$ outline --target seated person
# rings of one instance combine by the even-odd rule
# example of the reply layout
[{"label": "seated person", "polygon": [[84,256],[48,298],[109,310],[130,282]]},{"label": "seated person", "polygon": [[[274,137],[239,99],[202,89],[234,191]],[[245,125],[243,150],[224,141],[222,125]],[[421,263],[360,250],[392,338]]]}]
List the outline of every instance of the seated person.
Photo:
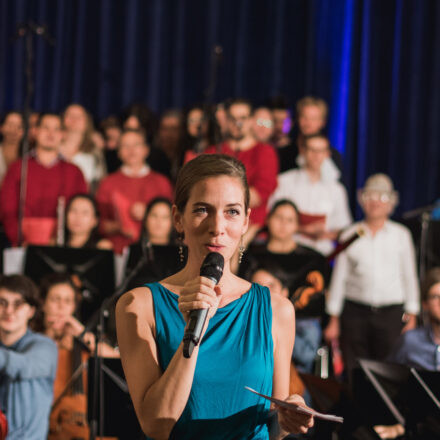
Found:
[{"label": "seated person", "polygon": [[[156,198],[151,201],[146,210],[145,217],[143,221],[143,228],[140,241],[130,246],[126,272],[126,277],[132,277],[127,287],[128,289],[141,286],[146,283],[156,281],[165,277],[183,268],[186,251],[180,243],[179,247],[175,242],[175,232],[172,223],[172,209],[170,201],[165,198]],[[136,269],[136,273],[131,272]]]},{"label": "seated person", "polygon": [[48,433],[50,409],[53,397],[53,387],[57,365],[57,348],[53,341],[45,336],[35,333],[29,329],[28,325],[34,316],[39,302],[38,291],[33,282],[25,276],[18,275],[0,276],[0,410],[6,414],[9,428],[8,440],[41,440],[46,438]]},{"label": "seated person", "polygon": [[[293,353],[293,358],[299,370],[306,372],[311,372],[318,347],[321,343],[321,318],[324,312],[324,296],[312,290],[306,292],[301,288],[307,284],[306,279],[309,272],[316,271],[321,273],[324,278],[328,276],[328,266],[323,256],[315,251],[299,244],[294,240],[294,235],[298,228],[298,212],[296,207],[290,200],[279,200],[272,208],[267,217],[267,243],[251,245],[244,255],[239,274],[249,279],[250,275],[257,267],[270,265],[274,270],[281,271],[287,275],[286,284],[288,288],[285,295],[291,299],[297,294],[304,291],[303,297],[295,302],[296,316],[296,341]],[[310,298],[306,298],[306,294],[310,294]],[[304,348],[305,344],[309,349]]]},{"label": "seated person", "polygon": [[101,216],[101,222],[100,229],[103,235],[112,242],[115,252],[121,253],[123,248],[139,240],[141,232],[142,223],[147,205],[153,198],[158,197],[172,198],[172,187],[168,178],[150,169],[146,162],[149,152],[149,147],[142,131],[134,130],[125,130],[120,139],[118,153],[123,164],[118,171],[107,176],[101,183],[96,194],[96,198]]},{"label": "seated person", "polygon": [[[42,313],[35,324],[35,329],[43,333],[58,345],[58,367],[54,387],[54,400],[56,404],[52,409],[50,420],[50,429],[49,440],[58,440],[71,439],[68,435],[74,428],[83,429],[83,435],[87,436],[86,377],[86,371],[84,368],[78,380],[74,382],[70,388],[66,389],[68,383],[74,373],[95,349],[96,345],[94,335],[88,332],[83,335],[84,326],[74,315],[81,297],[79,290],[74,284],[70,275],[63,273],[55,273],[43,279],[41,285]],[[98,344],[98,351],[101,356],[108,357],[119,357],[119,352],[103,341]],[[72,396],[77,396],[73,401]]]},{"label": "seated person", "polygon": [[[431,371],[440,371],[440,268],[438,267],[428,271],[421,286],[421,295],[423,311],[424,325],[420,327],[408,331],[401,335],[388,359],[389,361],[416,368]],[[395,438],[404,434],[405,430],[402,425],[398,424],[389,426],[379,425],[374,428],[381,438]]]},{"label": "seated person", "polygon": [[65,220],[65,245],[69,247],[82,248],[112,249],[112,244],[109,240],[103,239],[99,236],[98,228],[99,222],[99,213],[97,205],[93,197],[87,194],[78,194],[71,198],[66,207]]},{"label": "seated person", "polygon": [[10,164],[19,158],[20,149],[20,145],[23,135],[23,118],[21,113],[14,111],[10,111],[4,116],[0,122],[0,133],[2,137],[0,144],[0,186]]}]

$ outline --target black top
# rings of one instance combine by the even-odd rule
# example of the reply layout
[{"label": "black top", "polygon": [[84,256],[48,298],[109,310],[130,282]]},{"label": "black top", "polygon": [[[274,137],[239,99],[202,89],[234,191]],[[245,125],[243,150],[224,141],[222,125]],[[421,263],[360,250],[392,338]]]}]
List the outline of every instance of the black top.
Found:
[{"label": "black top", "polygon": [[157,282],[179,271],[184,267],[186,259],[186,250],[184,247],[184,253],[185,257],[183,262],[180,261],[179,250],[178,246],[174,244],[168,245],[142,245],[142,240],[131,245],[129,249],[129,254],[125,274],[126,277],[131,275],[132,271],[135,269],[141,258],[145,261],[137,269],[131,280],[127,286],[127,290],[142,286],[147,283]]},{"label": "black top", "polygon": [[[324,256],[310,248],[299,245],[292,252],[285,254],[273,253],[268,250],[266,244],[260,245],[251,245],[244,255],[239,271],[239,276],[249,279],[257,267],[266,263],[278,266],[287,275],[289,291],[289,296],[292,296],[298,287],[305,286],[307,274],[311,271],[318,270],[324,277],[326,286],[329,278],[329,266]],[[324,312],[324,295],[317,293],[311,299],[309,303],[305,308],[295,310],[298,317],[322,316]]]}]

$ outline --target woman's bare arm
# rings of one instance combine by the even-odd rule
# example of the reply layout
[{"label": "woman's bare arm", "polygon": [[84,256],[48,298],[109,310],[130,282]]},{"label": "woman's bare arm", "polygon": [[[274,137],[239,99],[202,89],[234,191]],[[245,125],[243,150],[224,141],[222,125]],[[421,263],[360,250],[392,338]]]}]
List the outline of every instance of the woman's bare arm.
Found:
[{"label": "woman's bare arm", "polygon": [[[191,390],[198,353],[198,345],[189,359],[184,358],[181,344],[171,360],[166,370],[162,371],[159,365],[157,349],[155,338],[155,328],[152,293],[148,288],[142,287],[126,293],[119,301],[116,308],[117,332],[121,358],[131,397],[143,431],[150,437],[157,439],[168,438],[172,429],[184,410]],[[216,294],[213,289],[212,281],[206,280],[207,285],[196,287],[196,283],[190,286],[190,290],[199,292],[180,294],[189,301],[179,301],[180,309],[184,308],[193,309],[214,306],[214,298]]]}]

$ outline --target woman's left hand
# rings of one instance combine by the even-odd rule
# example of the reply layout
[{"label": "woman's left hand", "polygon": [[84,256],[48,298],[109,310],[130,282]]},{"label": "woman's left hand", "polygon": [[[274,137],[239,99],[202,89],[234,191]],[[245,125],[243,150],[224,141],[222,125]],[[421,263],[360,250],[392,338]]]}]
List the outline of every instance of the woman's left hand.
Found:
[{"label": "woman's left hand", "polygon": [[[296,434],[305,433],[314,425],[314,419],[312,415],[307,414],[303,414],[297,411],[276,405],[278,412],[278,418],[280,426],[283,430],[287,432]],[[307,408],[303,398],[297,394],[294,394],[285,399],[285,401],[290,403],[294,403],[300,406]]]}]

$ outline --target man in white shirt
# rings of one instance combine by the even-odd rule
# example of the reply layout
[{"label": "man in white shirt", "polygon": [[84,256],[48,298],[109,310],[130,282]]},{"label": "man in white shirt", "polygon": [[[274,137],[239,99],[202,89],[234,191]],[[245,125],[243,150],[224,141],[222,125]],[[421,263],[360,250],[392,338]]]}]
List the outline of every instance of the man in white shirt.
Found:
[{"label": "man in white shirt", "polygon": [[352,218],[349,209],[346,190],[342,184],[334,179],[327,179],[322,173],[322,166],[324,162],[330,155],[330,147],[328,139],[323,135],[319,134],[306,137],[305,141],[304,158],[305,162],[303,168],[286,171],[278,176],[278,187],[271,199],[272,204],[278,199],[287,199],[293,201],[300,211],[300,233],[296,239],[299,243],[310,247],[324,254],[328,254],[332,251],[334,246],[333,241],[336,240],[341,230],[350,225]]},{"label": "man in white shirt", "polygon": [[344,232],[342,239],[350,236],[361,227],[365,231],[363,235],[338,256],[333,273],[326,305],[326,310],[330,317],[329,323],[324,332],[325,339],[330,342],[341,338],[341,346],[346,367],[350,378],[350,373],[355,366],[357,357],[381,360],[386,358],[401,332],[415,328],[417,315],[419,311],[419,290],[416,269],[414,247],[410,233],[406,227],[390,220],[389,217],[397,203],[398,196],[389,177],[383,174],[376,174],[367,179],[364,189],[359,192],[359,201],[365,213],[365,219]]}]

